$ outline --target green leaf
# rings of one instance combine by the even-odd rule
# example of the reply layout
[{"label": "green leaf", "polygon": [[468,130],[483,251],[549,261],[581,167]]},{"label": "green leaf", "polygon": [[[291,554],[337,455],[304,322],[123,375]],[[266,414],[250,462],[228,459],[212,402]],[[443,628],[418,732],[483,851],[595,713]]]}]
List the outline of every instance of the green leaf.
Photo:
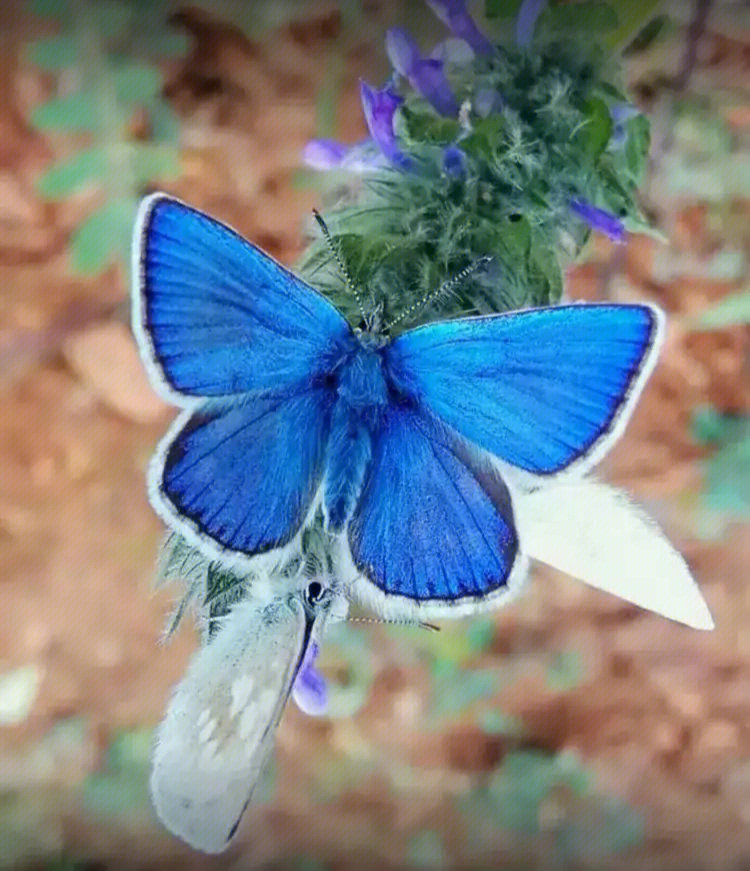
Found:
[{"label": "green leaf", "polygon": [[460,125],[457,120],[437,115],[423,100],[415,100],[407,106],[401,107],[395,118],[397,134],[408,144],[430,144],[447,145],[455,141],[460,132]]},{"label": "green leaf", "polygon": [[132,175],[132,183],[134,188],[138,189],[145,183],[157,180],[165,180],[177,178],[181,174],[181,169],[178,149],[170,145],[148,142],[140,142],[127,146],[123,146],[126,156],[123,161]]},{"label": "green leaf", "polygon": [[160,71],[155,66],[147,64],[134,62],[125,64],[116,69],[112,75],[116,99],[123,104],[130,106],[150,102],[160,95],[162,87],[162,77]]},{"label": "green leaf", "polygon": [[694,329],[719,329],[731,326],[750,324],[750,290],[745,290],[738,293],[728,296],[701,314],[691,320],[691,324]]},{"label": "green leaf", "polygon": [[188,51],[192,41],[188,34],[171,31],[165,33],[162,28],[158,27],[153,32],[142,34],[139,38],[140,53],[145,57],[153,57],[162,58],[166,60],[184,57]]},{"label": "green leaf", "polygon": [[137,208],[136,200],[128,198],[110,200],[92,214],[77,228],[71,240],[71,251],[73,268],[77,271],[86,274],[97,274],[102,271],[115,259],[119,258],[126,262],[130,248],[133,222]]},{"label": "green leaf", "polygon": [[533,277],[537,273],[544,283],[547,295],[543,298],[534,299],[536,305],[556,304],[561,298],[563,290],[563,275],[554,249],[550,246],[545,246],[541,240],[537,240],[535,233],[530,249],[530,271]]},{"label": "green leaf", "polygon": [[[664,40],[677,31],[677,23],[667,14],[658,14],[650,19],[642,28],[633,34],[631,39],[620,46],[622,56],[627,57],[647,50],[659,40]],[[617,38],[612,33],[612,39],[604,39],[609,44]]]},{"label": "green leaf", "polygon": [[611,136],[613,124],[607,104],[602,98],[589,98],[584,107],[585,124],[578,137],[583,147],[584,151],[592,161],[596,160],[606,148]]},{"label": "green leaf", "polygon": [[51,199],[55,199],[71,195],[79,191],[93,181],[100,179],[105,175],[108,164],[107,152],[105,148],[99,147],[85,149],[73,157],[52,166],[37,180],[37,189],[42,195]]},{"label": "green leaf", "polygon": [[106,40],[110,40],[122,36],[129,37],[133,22],[133,16],[137,11],[136,4],[114,0],[99,0],[89,6],[88,13],[91,18],[91,25],[95,32]]},{"label": "green leaf", "polygon": [[591,0],[583,0],[583,2],[568,3],[559,5],[549,6],[540,15],[538,27],[541,32],[563,33],[592,34],[600,35],[614,31],[619,23],[618,15],[614,8],[608,3]]},{"label": "green leaf", "polygon": [[488,18],[508,18],[516,16],[521,6],[522,0],[485,0],[485,16]]},{"label": "green leaf", "polygon": [[500,115],[491,115],[486,118],[476,122],[472,131],[461,142],[461,146],[468,154],[475,154],[480,160],[492,160],[499,151],[503,150],[503,146],[508,134],[508,121]]},{"label": "green leaf", "polygon": [[178,117],[167,103],[160,100],[154,102],[149,108],[149,116],[151,127],[153,141],[173,144],[175,146],[179,144],[180,122]]},{"label": "green leaf", "polygon": [[498,229],[497,240],[499,252],[507,262],[515,261],[516,265],[525,264],[530,251],[531,239],[531,228],[525,217],[515,221],[508,220]]},{"label": "green leaf", "polygon": [[604,38],[607,46],[612,49],[623,48],[644,29],[655,16],[664,0],[617,0],[616,7],[618,20],[617,24]]},{"label": "green leaf", "polygon": [[79,52],[77,41],[68,35],[61,35],[37,41],[28,46],[27,55],[29,60],[46,71],[55,72],[74,65],[78,59]]},{"label": "green leaf", "polygon": [[646,166],[650,144],[650,122],[645,116],[640,115],[626,121],[627,138],[624,147],[624,152],[628,173],[634,185],[640,183]]},{"label": "green leaf", "polygon": [[101,130],[103,125],[101,115],[92,94],[86,90],[81,90],[69,95],[53,99],[36,107],[31,114],[31,123],[40,130],[55,130],[63,132],[97,132]]}]

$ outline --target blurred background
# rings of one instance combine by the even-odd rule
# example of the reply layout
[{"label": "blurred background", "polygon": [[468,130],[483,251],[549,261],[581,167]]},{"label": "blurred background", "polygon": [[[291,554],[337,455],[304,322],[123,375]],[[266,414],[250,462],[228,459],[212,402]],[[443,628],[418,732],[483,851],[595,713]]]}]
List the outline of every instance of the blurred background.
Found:
[{"label": "blurred background", "polygon": [[600,469],[603,476],[632,493],[688,558],[715,618],[716,631],[703,634],[649,614],[547,569],[536,570],[524,596],[496,614],[442,625],[442,632],[351,623],[333,631],[320,663],[334,686],[330,717],[310,719],[290,705],[281,726],[275,759],[232,851],[220,858],[199,857],[163,831],[151,812],[146,787],[152,731],[197,641],[187,624],[167,648],[158,643],[177,591],[150,592],[162,530],[145,497],[144,466],[174,412],[155,398],[146,381],[128,328],[128,247],[137,200],[161,187],[231,224],[286,263],[293,264],[304,246],[303,228],[320,196],[319,179],[301,166],[300,150],[313,135],[356,141],[365,133],[356,90],[360,76],[379,83],[388,72],[381,38],[388,26],[405,25],[426,41],[442,28],[420,2],[93,0],[10,0],[0,5],[0,850],[0,867],[24,869],[189,868],[349,869],[402,868],[747,869],[750,865],[750,384],[748,380],[750,140],[750,10],[746,2],[668,2],[626,53],[627,77],[636,101],[653,121],[651,162],[642,204],[664,237],[633,236],[621,247],[598,236],[567,278],[572,299],[654,300],[670,314],[665,350],[625,437]]}]

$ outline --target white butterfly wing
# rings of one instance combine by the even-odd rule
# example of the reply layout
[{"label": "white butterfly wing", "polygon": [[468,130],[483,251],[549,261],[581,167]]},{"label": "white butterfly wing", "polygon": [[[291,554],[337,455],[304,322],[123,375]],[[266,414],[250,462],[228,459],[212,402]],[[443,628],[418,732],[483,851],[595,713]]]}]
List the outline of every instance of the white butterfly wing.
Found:
[{"label": "white butterfly wing", "polygon": [[273,744],[273,740],[306,640],[306,619],[300,601],[280,602],[270,608],[248,601],[236,604],[213,641],[194,656],[185,676],[176,689],[158,731],[150,783],[153,805],[165,826],[197,850],[215,854],[226,849],[263,770]]},{"label": "white butterfly wing", "polygon": [[514,509],[521,546],[529,556],[563,571],[593,586],[669,618],[699,629],[713,629],[713,619],[684,559],[672,546],[656,524],[617,490],[591,479],[582,479],[543,487],[532,492],[515,494]]}]

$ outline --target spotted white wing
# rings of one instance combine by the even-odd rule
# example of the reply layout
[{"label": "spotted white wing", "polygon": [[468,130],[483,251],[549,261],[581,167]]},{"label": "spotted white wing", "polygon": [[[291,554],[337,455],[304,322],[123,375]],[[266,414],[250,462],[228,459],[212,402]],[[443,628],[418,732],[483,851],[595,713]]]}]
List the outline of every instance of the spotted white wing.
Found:
[{"label": "spotted white wing", "polygon": [[273,738],[314,625],[297,596],[267,604],[247,600],[236,604],[213,640],[193,657],[185,676],[175,690],[163,722],[158,729],[150,784],[153,804],[163,825],[193,847],[207,853],[217,853],[226,849],[249,802],[273,747]]}]

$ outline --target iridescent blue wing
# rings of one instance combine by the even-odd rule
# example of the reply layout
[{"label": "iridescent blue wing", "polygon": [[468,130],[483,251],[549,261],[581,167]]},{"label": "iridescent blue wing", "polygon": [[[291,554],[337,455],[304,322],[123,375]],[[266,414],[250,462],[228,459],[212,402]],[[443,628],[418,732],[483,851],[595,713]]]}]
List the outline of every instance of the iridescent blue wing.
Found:
[{"label": "iridescent blue wing", "polygon": [[391,375],[398,387],[465,437],[508,464],[536,475],[549,475],[573,466],[581,471],[598,461],[622,432],[640,392],[653,367],[660,346],[662,315],[658,309],[645,305],[589,304],[561,306],[430,324],[402,334],[385,350]]},{"label": "iridescent blue wing", "polygon": [[169,526],[174,528],[211,558],[247,557],[285,545],[294,537],[311,509],[321,482],[324,453],[329,431],[332,396],[329,391],[319,388],[293,395],[256,398],[224,407],[209,404],[203,409],[183,412],[160,444],[149,471],[150,498],[156,510]]},{"label": "iridescent blue wing", "polygon": [[216,397],[268,390],[283,391],[311,382],[329,371],[331,359],[338,359],[340,347],[352,334],[343,316],[322,295],[229,228],[206,215],[164,194],[154,194],[143,201],[136,224],[133,249],[133,327],[153,384],[166,399],[179,405],[190,404],[190,397]]},{"label": "iridescent blue wing", "polygon": [[372,460],[366,472],[361,495],[348,526],[349,546],[355,569],[367,580],[359,580],[358,596],[386,615],[400,616],[416,614],[433,617],[476,610],[479,605],[496,602],[520,584],[525,574],[525,561],[519,553],[510,494],[500,477],[464,442],[453,435],[437,421],[412,409],[391,405],[374,440]]}]

